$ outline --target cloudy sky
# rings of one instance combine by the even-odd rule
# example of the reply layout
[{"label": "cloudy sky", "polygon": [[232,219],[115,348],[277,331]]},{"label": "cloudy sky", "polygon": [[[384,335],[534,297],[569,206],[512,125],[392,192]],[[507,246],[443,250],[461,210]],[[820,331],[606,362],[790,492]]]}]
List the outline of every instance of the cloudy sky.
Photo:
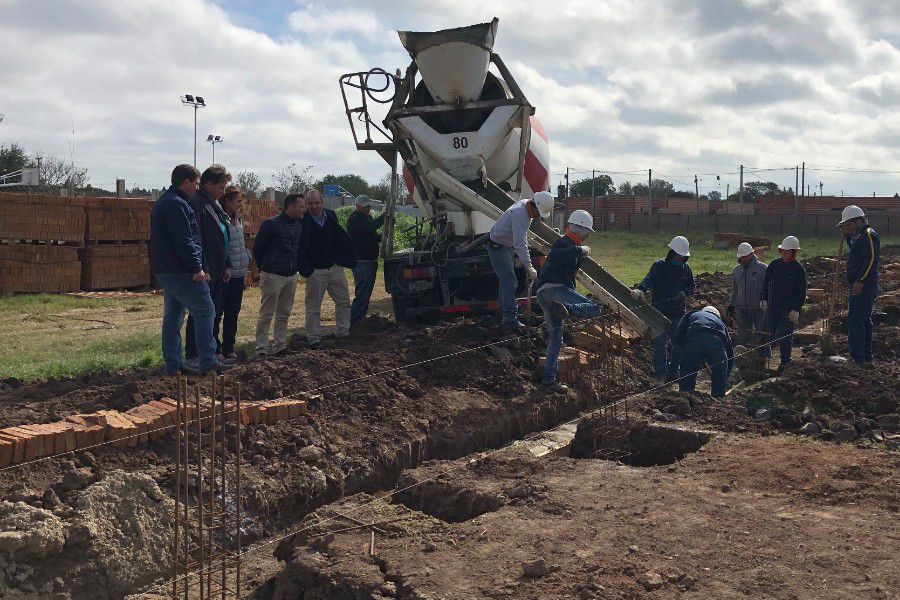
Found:
[{"label": "cloudy sky", "polygon": [[[503,56],[543,122],[551,142],[553,184],[566,168],[645,172],[648,167],[684,188],[701,172],[701,192],[736,184],[738,164],[762,170],[808,162],[807,183],[823,182],[825,194],[900,193],[900,173],[840,171],[847,168],[900,172],[900,3],[896,0],[668,0],[520,0],[512,3],[477,0],[370,0],[314,2],[259,0],[0,0],[0,143],[18,142],[32,150],[69,157],[74,128],[76,164],[88,169],[92,184],[112,189],[116,176],[145,187],[161,187],[174,164],[193,159],[193,114],[178,101],[185,92],[203,96],[210,107],[199,112],[199,166],[210,161],[209,132],[225,137],[215,156],[233,171],[254,170],[268,183],[274,170],[287,164],[312,165],[315,174],[356,172],[374,181],[387,171],[377,155],[355,151],[337,83],[340,74],[374,67],[405,68],[409,61],[398,41],[396,29],[433,30],[501,18],[496,51]],[[793,185],[794,171],[761,171],[746,175]],[[612,175],[616,182],[645,175]]]}]

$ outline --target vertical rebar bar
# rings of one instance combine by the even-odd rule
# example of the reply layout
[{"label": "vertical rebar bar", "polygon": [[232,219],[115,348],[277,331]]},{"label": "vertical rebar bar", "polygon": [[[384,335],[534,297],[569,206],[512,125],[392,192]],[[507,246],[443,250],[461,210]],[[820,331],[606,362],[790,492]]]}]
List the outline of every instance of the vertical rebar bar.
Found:
[{"label": "vertical rebar bar", "polygon": [[197,492],[197,510],[199,562],[199,596],[201,600],[205,600],[205,591],[203,569],[206,563],[206,557],[204,541],[204,533],[203,488],[204,483],[203,474],[202,433],[202,407],[201,402],[200,383],[195,388],[196,417],[197,471],[197,480],[196,484]]},{"label": "vertical rebar bar", "polygon": [[177,423],[175,441],[176,458],[175,479],[175,499],[173,524],[174,528],[173,535],[173,548],[172,553],[173,561],[173,566],[172,597],[176,599],[178,591],[178,583],[179,531],[180,527],[179,518],[179,514],[181,499],[181,475],[180,471],[181,463],[180,424],[180,415],[182,407],[181,387],[182,385],[182,375],[178,374],[176,383],[178,391],[176,394],[176,419]]},{"label": "vertical rebar bar", "polygon": [[226,542],[226,513],[227,509],[226,498],[226,476],[227,450],[226,445],[227,425],[225,409],[226,401],[225,391],[226,385],[226,379],[224,375],[221,379],[220,392],[220,402],[219,406],[220,414],[218,421],[220,425],[220,452],[221,456],[220,465],[220,488],[219,492],[220,504],[219,510],[220,514],[218,533],[219,542],[222,548],[221,553],[221,599],[226,600],[226,562],[227,557],[224,550]]},{"label": "vertical rebar bar", "polygon": [[241,429],[242,425],[241,406],[241,396],[242,392],[241,385],[238,384],[236,392],[236,434],[235,457],[236,467],[235,471],[236,475],[235,488],[236,524],[236,596],[240,595],[241,567],[241,497],[241,492],[240,488],[241,482],[241,461],[242,457],[241,440]]}]

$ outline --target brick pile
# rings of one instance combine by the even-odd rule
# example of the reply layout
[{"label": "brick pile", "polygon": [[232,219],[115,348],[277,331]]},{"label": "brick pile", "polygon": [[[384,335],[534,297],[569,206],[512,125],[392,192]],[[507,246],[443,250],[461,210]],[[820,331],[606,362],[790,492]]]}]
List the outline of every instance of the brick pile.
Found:
[{"label": "brick pile", "polygon": [[[567,384],[575,384],[584,369],[591,364],[599,360],[600,356],[596,354],[577,348],[565,347],[560,352],[558,359],[558,368],[557,379],[561,382]],[[546,357],[540,357],[538,361],[538,369],[541,374],[546,364]]]},{"label": "brick pile", "polygon": [[618,195],[609,196],[597,196],[593,200],[588,196],[574,196],[566,199],[567,217],[575,210],[587,210],[594,218],[594,225],[596,230],[608,230],[615,229],[626,230],[630,227],[631,214],[646,212],[648,205],[648,198],[640,196]]},{"label": "brick pile", "polygon": [[0,292],[68,292],[80,290],[81,281],[81,267],[77,247],[46,244],[0,244]]},{"label": "brick pile", "polygon": [[85,198],[85,223],[84,240],[89,241],[136,241],[145,242],[149,239],[150,227],[150,215],[154,202],[146,198],[129,198],[107,197],[105,198]]},{"label": "brick pile", "polygon": [[85,200],[81,198],[66,198],[50,196],[7,193],[0,192],[0,239],[12,241],[52,241],[80,245],[84,243],[85,227]]},{"label": "brick pile", "polygon": [[276,204],[273,200],[257,199],[245,199],[242,213],[245,235],[250,236],[255,236],[262,222],[267,219],[278,214],[279,210]]},{"label": "brick pile", "polygon": [[[860,207],[868,214],[900,214],[900,197],[867,197],[817,196],[808,196],[799,198],[799,209],[802,214],[833,214],[837,217],[845,207],[852,204]],[[767,194],[757,198],[758,214],[794,214],[795,196],[787,194]]]},{"label": "brick pile", "polygon": [[[125,412],[113,410],[103,410],[95,413],[74,415],[55,423],[24,425],[0,429],[0,468],[41,458],[87,448],[107,443],[116,448],[133,447],[164,436],[175,428],[177,416],[176,401],[169,398],[161,398],[132,408]],[[319,399],[317,395],[307,394],[306,399],[284,398],[258,403],[249,403],[241,405],[241,420],[244,425],[257,424],[269,425],[305,414],[307,410],[307,401]],[[188,421],[196,423],[198,413],[195,405],[190,405],[185,408]],[[202,407],[209,406],[209,399],[201,399],[201,425],[208,419]]]},{"label": "brick pile", "polygon": [[125,288],[150,285],[151,275],[149,260],[149,249],[146,243],[137,244],[91,245],[78,251],[82,264],[80,284],[82,290],[89,291]]}]

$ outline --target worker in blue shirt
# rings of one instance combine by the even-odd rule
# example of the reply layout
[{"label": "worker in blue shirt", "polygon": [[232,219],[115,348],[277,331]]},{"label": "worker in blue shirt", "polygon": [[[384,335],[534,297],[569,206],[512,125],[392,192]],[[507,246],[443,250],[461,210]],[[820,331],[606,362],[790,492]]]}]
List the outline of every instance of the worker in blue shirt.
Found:
[{"label": "worker in blue shirt", "polygon": [[873,359],[873,331],[872,312],[878,289],[878,270],[880,258],[880,240],[878,235],[868,223],[861,208],[851,204],[843,210],[839,227],[842,234],[847,240],[849,248],[846,264],[846,279],[849,286],[849,307],[847,320],[849,353],[856,364],[865,367],[871,367]]},{"label": "worker in blue shirt", "polygon": [[643,299],[649,291],[652,305],[671,321],[669,330],[653,340],[653,365],[655,377],[660,384],[672,379],[670,365],[672,334],[675,327],[685,312],[686,298],[694,293],[694,279],[691,268],[687,265],[690,255],[688,240],[682,236],[675,236],[668,245],[669,251],[665,259],[654,261],[645,279],[630,293],[634,299]]},{"label": "worker in blue shirt", "polygon": [[680,369],[679,391],[695,391],[697,373],[704,365],[708,366],[712,374],[711,393],[716,398],[724,397],[728,384],[728,378],[733,367],[734,359],[732,342],[718,310],[712,306],[706,306],[701,310],[688,312],[680,319],[673,334],[674,346],[673,352],[675,356],[672,364],[678,364]]},{"label": "worker in blue shirt", "polygon": [[539,275],[532,286],[539,304],[543,310],[548,339],[545,368],[541,388],[546,391],[563,393],[567,391],[567,386],[557,380],[558,364],[558,357],[563,344],[563,320],[569,316],[583,319],[598,317],[601,313],[601,306],[576,292],[575,276],[586,256],[590,255],[590,248],[583,243],[593,231],[593,218],[586,210],[576,210],[568,217],[568,227],[564,235],[553,244]]},{"label": "worker in blue shirt", "polygon": [[804,267],[795,259],[800,248],[798,237],[788,235],[778,247],[780,257],[772,261],[766,269],[760,294],[760,308],[764,311],[766,328],[772,335],[772,343],[778,342],[780,351],[780,360],[779,371],[783,372],[791,360],[794,329],[799,320],[801,308],[805,302],[807,293],[807,277]]}]

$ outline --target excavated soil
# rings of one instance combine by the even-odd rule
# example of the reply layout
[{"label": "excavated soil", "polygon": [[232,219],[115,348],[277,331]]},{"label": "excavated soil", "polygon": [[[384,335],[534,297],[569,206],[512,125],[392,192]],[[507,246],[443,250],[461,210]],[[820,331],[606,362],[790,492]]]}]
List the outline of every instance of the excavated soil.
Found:
[{"label": "excavated soil", "polygon": [[[404,519],[383,525],[376,560],[365,558],[363,533],[329,536],[326,526],[280,544],[275,562],[269,546],[246,557],[246,595],[258,598],[541,598],[670,597],[683,591],[696,597],[890,598],[898,583],[883,549],[896,546],[897,472],[900,441],[900,327],[883,320],[876,328],[876,370],[829,362],[814,343],[797,348],[793,365],[783,376],[743,381],[724,399],[652,389],[647,343],[628,350],[614,371],[607,365],[592,365],[569,395],[544,395],[537,388],[535,360],[545,343],[539,339],[533,352],[507,345],[481,347],[502,338],[492,319],[451,321],[429,326],[405,326],[373,316],[350,337],[313,352],[295,338],[290,355],[240,364],[228,378],[242,385],[243,400],[267,400],[314,390],[323,394],[304,417],[244,429],[246,543],[273,543],[319,516],[331,517],[396,486],[410,488],[360,511],[364,520]],[[172,437],[134,448],[103,448],[0,471],[0,536],[13,531],[18,551],[0,544],[0,598],[119,598],[169,574],[167,514],[174,480]],[[699,448],[675,452],[668,467],[654,456],[627,467],[596,459],[534,458],[515,451],[472,464],[453,460],[508,443],[629,395],[629,418],[718,432]],[[54,421],[71,414],[113,408],[121,410],[175,393],[175,379],[145,371],[101,374],[27,385],[9,379],[0,383],[0,426]],[[694,306],[727,301],[729,277],[719,274],[699,277]],[[117,513],[118,530],[100,522],[111,493],[135,505],[134,511]],[[807,264],[812,287],[830,287],[834,265],[815,258]],[[424,483],[425,475],[443,467],[452,472]],[[125,573],[115,584],[96,585],[120,569]],[[546,557],[544,566],[531,565],[526,577],[521,563]],[[843,350],[847,339],[837,326],[834,345]],[[850,556],[850,569],[836,567],[837,555]],[[700,373],[698,390],[708,390],[708,375]],[[807,325],[823,309],[815,307],[804,316]],[[648,570],[662,577],[661,587],[646,578]],[[886,249],[885,260],[898,260],[900,252]]]}]

